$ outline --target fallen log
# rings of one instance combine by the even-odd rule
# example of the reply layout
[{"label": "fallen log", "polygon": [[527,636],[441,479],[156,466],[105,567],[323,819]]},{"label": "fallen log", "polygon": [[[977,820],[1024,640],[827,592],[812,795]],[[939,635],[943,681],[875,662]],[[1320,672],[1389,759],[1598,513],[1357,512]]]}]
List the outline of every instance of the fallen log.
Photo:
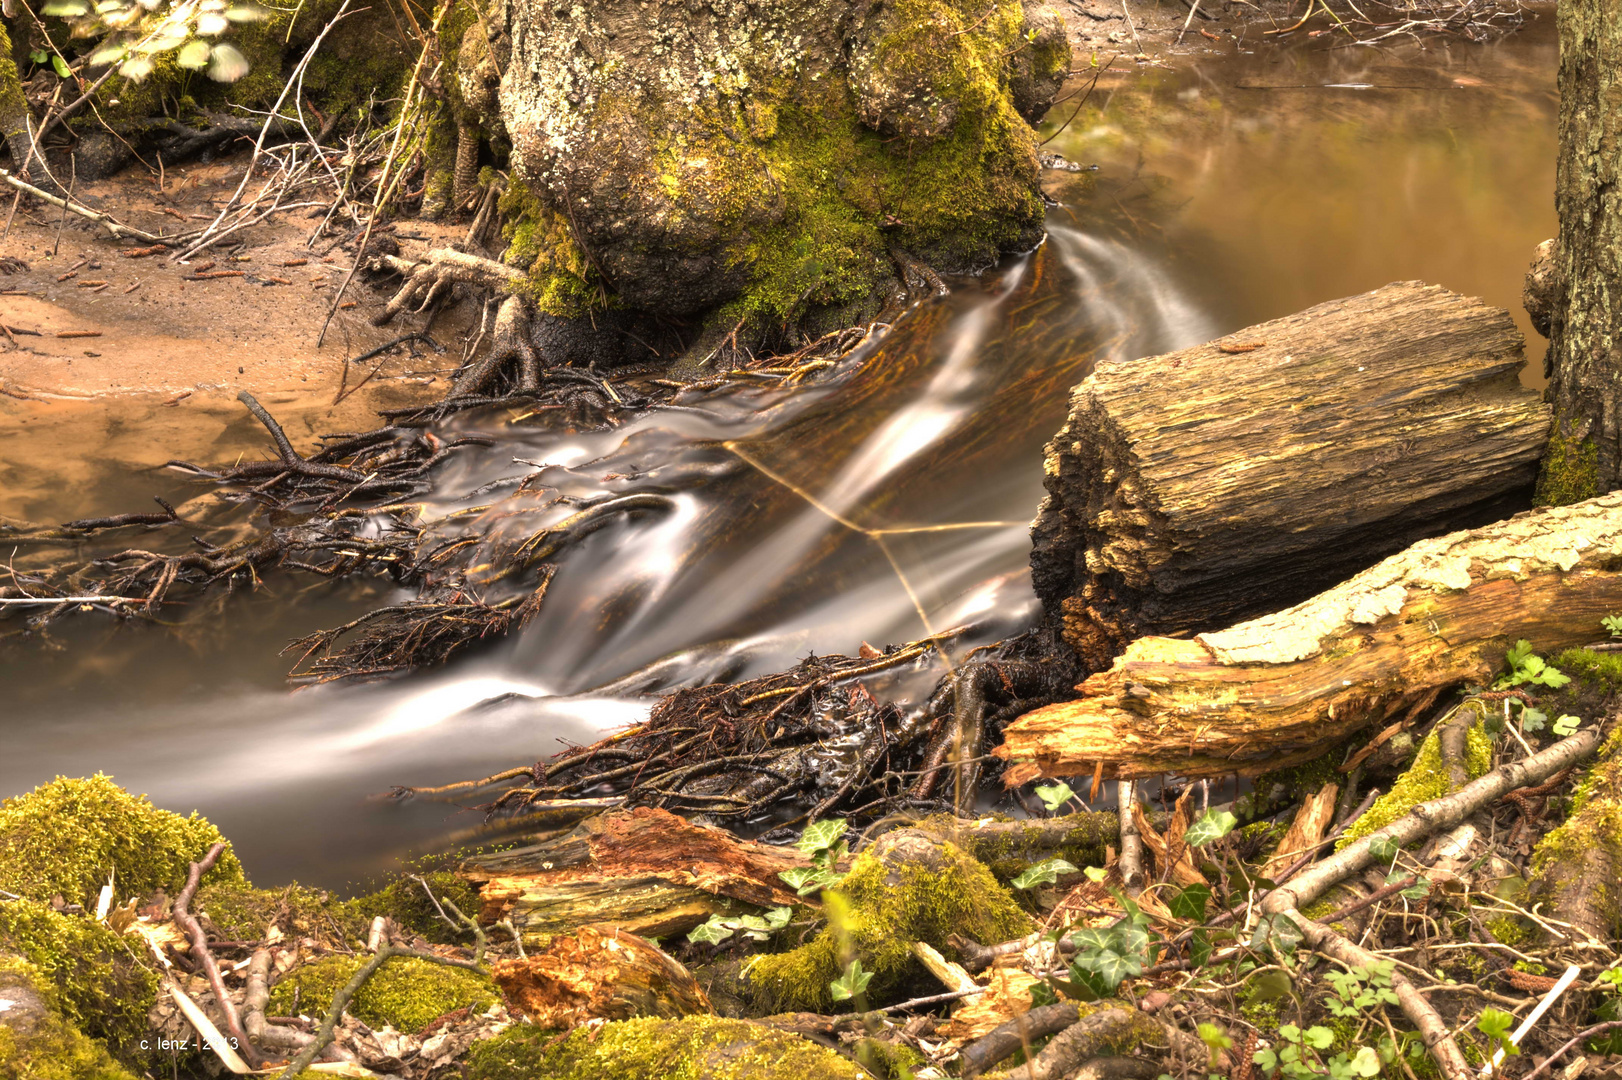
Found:
[{"label": "fallen log", "polygon": [[1091,774],[1100,764],[1106,776],[1143,777],[1171,771],[1185,776],[1248,775],[1310,759],[1366,726],[1419,715],[1451,687],[1488,682],[1517,638],[1546,653],[1594,639],[1604,616],[1622,611],[1622,492],[1573,505],[1528,512],[1491,526],[1425,540],[1297,607],[1187,640],[1151,636],[1133,642],[1109,670],[1092,675],[1079,686],[1080,699],[1038,709],[1011,722],[995,755],[1014,762],[1003,777],[1010,787],[1040,776]]},{"label": "fallen log", "polygon": [[1101,669],[1133,638],[1208,631],[1301,601],[1420,539],[1497,520],[1528,506],[1550,422],[1549,408],[1518,382],[1524,341],[1507,312],[1420,282],[1403,282],[1325,304],[1175,354],[1101,365],[1074,390],[1067,422],[1046,449],[1046,497],[1033,527],[1032,581],[1050,616],[1062,619],[1065,637],[1093,670]]},{"label": "fallen log", "polygon": [[651,938],[689,931],[712,915],[805,902],[777,876],[781,871],[809,866],[811,861],[794,849],[737,840],[723,830],[694,825],[666,811],[641,806],[627,811],[613,811],[590,818],[565,834],[529,846],[471,860],[459,873],[480,890],[480,921],[488,926],[509,918],[525,942],[601,923]]}]

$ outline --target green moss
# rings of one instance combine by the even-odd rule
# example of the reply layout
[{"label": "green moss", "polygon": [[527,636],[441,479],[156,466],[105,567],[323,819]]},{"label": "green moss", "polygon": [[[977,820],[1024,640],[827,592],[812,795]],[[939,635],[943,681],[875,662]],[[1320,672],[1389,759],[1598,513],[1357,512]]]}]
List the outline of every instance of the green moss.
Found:
[{"label": "green moss", "polygon": [[[415,1033],[443,1014],[469,1005],[481,1012],[500,1001],[500,993],[488,977],[466,969],[447,966],[416,958],[394,958],[385,962],[352,999],[348,1012],[374,1028],[389,1025],[402,1032]],[[334,994],[351,979],[367,957],[332,956],[298,968],[278,982],[271,993],[270,1012],[288,1016],[297,1013],[321,1016],[330,1006]]]},{"label": "green moss", "polygon": [[[187,818],[155,807],[143,796],[132,796],[103,774],[86,779],[60,778],[0,804],[0,887],[30,899],[48,900],[57,893],[70,902],[91,906],[112,872],[117,897],[150,896],[160,887],[174,894],[185,884],[190,862],[201,859],[213,844],[224,839],[215,827],[194,813]],[[240,864],[228,845],[206,878],[212,882],[247,883]]]},{"label": "green moss", "polygon": [[1576,422],[1557,418],[1545,451],[1534,502],[1538,506],[1558,506],[1581,502],[1600,494],[1597,446],[1591,438],[1578,438],[1575,433]]},{"label": "green moss", "polygon": [[948,843],[941,845],[943,860],[935,869],[909,862],[892,869],[870,853],[861,854],[837,889],[840,899],[830,899],[830,925],[809,943],[789,952],[758,957],[746,972],[753,992],[774,1009],[825,1010],[833,1004],[829,987],[854,957],[875,976],[868,994],[881,995],[916,965],[910,943],[919,940],[951,954],[947,940],[954,932],[982,942],[1004,941],[1028,932],[1031,923],[1007,890],[998,884],[987,868]]},{"label": "green moss", "polygon": [[[464,943],[470,940],[470,932],[454,930],[443,921],[420,883],[412,878],[402,875],[379,890],[348,902],[345,911],[365,924],[378,915],[391,916],[404,928],[430,941],[441,944]],[[447,899],[469,917],[477,915],[478,897],[470,885],[451,871],[426,871],[420,875],[441,902]]]},{"label": "green moss", "polygon": [[[986,866],[1000,882],[1006,883],[1039,861],[1054,857],[1062,858],[1076,866],[1103,866],[1107,847],[1118,843],[1119,831],[1114,814],[1082,813],[1041,820],[1017,820],[1005,814],[991,815],[998,826],[1015,825],[1014,831],[1003,828],[982,832],[972,828],[960,828],[957,818],[947,814],[932,815],[919,821],[916,827],[930,834],[953,839],[961,849]],[[1054,829],[1064,830],[1058,836],[1054,837]]]},{"label": "green moss", "polygon": [[494,1038],[476,1045],[469,1056],[466,1080],[604,1080],[774,1080],[866,1080],[869,1074],[837,1053],[791,1034],[744,1021],[705,1017],[691,1017],[675,1020],[648,1018],[609,1023],[596,1030],[577,1029],[561,1040],[554,1032],[521,1024]]},{"label": "green moss", "polygon": [[1534,849],[1531,866],[1533,896],[1555,896],[1557,904],[1572,888],[1581,888],[1586,902],[1594,906],[1613,931],[1622,925],[1622,900],[1611,883],[1599,883],[1597,887],[1583,888],[1577,880],[1589,864],[1589,855],[1597,848],[1608,849],[1613,859],[1622,859],[1622,727],[1618,727],[1599,748],[1596,762],[1574,788],[1570,812],[1565,822],[1544,836]]},{"label": "green moss", "polygon": [[0,947],[24,957],[52,984],[63,1018],[86,1034],[103,1040],[118,1057],[134,1061],[139,1054],[138,1043],[146,1031],[146,1015],[155,998],[158,979],[137,960],[126,943],[109,929],[87,917],[60,914],[47,905],[30,901],[0,902]]},{"label": "green moss", "polygon": [[23,94],[18,70],[12,54],[13,50],[4,22],[0,20],[0,142],[26,133],[27,104]]},{"label": "green moss", "polygon": [[348,903],[332,899],[328,893],[295,884],[274,890],[255,889],[243,884],[209,884],[200,889],[192,905],[192,910],[206,917],[225,940],[259,940],[273,922],[288,936],[308,936],[337,945],[352,945],[366,937],[371,915],[353,911]]},{"label": "green moss", "polygon": [[912,1076],[915,1070],[929,1064],[929,1060],[910,1046],[869,1038],[860,1040],[853,1048],[856,1059],[871,1073],[882,1080],[903,1080]]},{"label": "green moss", "polygon": [[1326,753],[1312,760],[1262,774],[1256,778],[1254,787],[1259,790],[1269,789],[1276,785],[1282,787],[1289,801],[1294,802],[1318,792],[1328,783],[1344,784],[1344,776],[1338,771],[1334,755]]},{"label": "green moss", "polygon": [[0,1080],[134,1080],[133,1075],[109,1055],[105,1047],[86,1036],[61,1014],[55,990],[37,967],[17,958],[0,957],[0,997],[22,1002],[32,998],[44,1003],[46,1014],[17,1023],[12,1017],[0,1017],[12,1023],[0,1023]]},{"label": "green moss", "polygon": [[[1392,823],[1420,803],[1446,795],[1450,789],[1449,777],[1442,763],[1438,732],[1433,730],[1422,743],[1411,766],[1401,775],[1388,793],[1380,797],[1347,831],[1337,846],[1337,850],[1361,837]],[[1469,728],[1466,735],[1466,772],[1472,780],[1484,775],[1491,765],[1491,741],[1478,722]]]},{"label": "green moss", "polygon": [[527,273],[525,290],[540,313],[562,317],[581,317],[594,307],[605,307],[607,295],[562,214],[542,203],[521,183],[513,182],[497,203],[504,216],[503,237],[509,242],[503,261]]}]

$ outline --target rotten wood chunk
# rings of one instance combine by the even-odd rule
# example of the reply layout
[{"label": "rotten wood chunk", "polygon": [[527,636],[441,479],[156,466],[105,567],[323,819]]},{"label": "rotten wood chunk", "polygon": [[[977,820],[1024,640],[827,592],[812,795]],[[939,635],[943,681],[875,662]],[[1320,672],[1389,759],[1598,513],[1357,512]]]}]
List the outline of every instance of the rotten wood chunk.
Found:
[{"label": "rotten wood chunk", "polygon": [[1003,775],[1010,788],[1039,776],[1090,775],[1101,762],[1106,776],[1143,777],[1171,771],[1185,776],[1249,775],[1313,758],[1364,727],[1420,714],[1452,687],[1490,682],[1509,645],[1524,637],[1543,655],[1593,640],[1603,617],[1622,609],[1622,492],[1573,505],[1532,511],[1486,527],[1425,540],[1299,606],[1189,640],[1150,636],[1133,642],[1111,668],[1080,683],[1080,699],[1030,711],[1010,724],[996,755],[1015,762]]},{"label": "rotten wood chunk", "polygon": [[511,1005],[522,1010],[539,1027],[567,1030],[591,1019],[621,1020],[644,1016],[675,1017],[711,1012],[710,1000],[685,967],[648,940],[612,926],[587,926],[570,935],[554,938],[543,951],[522,959],[497,961],[491,974]]},{"label": "rotten wood chunk", "polygon": [[694,825],[664,810],[642,807],[594,816],[564,835],[528,847],[480,857],[465,865],[460,874],[480,889],[481,921],[489,925],[509,917],[525,940],[572,931],[584,925],[604,924],[653,938],[687,931],[715,915],[804,902],[777,875],[782,871],[811,865],[809,860],[794,849],[738,840],[723,830]]},{"label": "rotten wood chunk", "polygon": [[1537,393],[1519,385],[1523,340],[1507,312],[1420,282],[1402,282],[1317,307],[1173,354],[1101,365],[1073,391],[1068,422],[1046,449],[1046,497],[1033,528],[1033,582],[1051,617],[1062,617],[1066,638],[1097,671],[1135,637],[1203,632],[1298,602],[1422,538],[1489,523],[1528,506],[1551,415]]}]

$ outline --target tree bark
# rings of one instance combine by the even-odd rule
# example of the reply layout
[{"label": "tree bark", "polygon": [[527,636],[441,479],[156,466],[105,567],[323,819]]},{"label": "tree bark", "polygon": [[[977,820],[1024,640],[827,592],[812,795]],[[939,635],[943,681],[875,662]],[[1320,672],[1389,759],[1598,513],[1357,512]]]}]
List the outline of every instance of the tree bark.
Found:
[{"label": "tree bark", "polygon": [[1452,686],[1489,681],[1515,639],[1524,638],[1544,654],[1594,639],[1602,617],[1622,608],[1622,492],[1574,506],[1528,512],[1494,525],[1421,542],[1302,605],[1191,640],[1151,637],[1135,640],[1109,670],[1093,675],[1078,687],[1082,697],[1031,712],[1011,723],[996,754],[1015,763],[1003,775],[1009,787],[1042,776],[1090,774],[1101,761],[1106,776],[1141,777],[1172,771],[1185,776],[1248,775],[1313,758],[1366,726],[1420,713]]},{"label": "tree bark", "polygon": [[1068,422],[1046,449],[1046,498],[1033,529],[1033,582],[1050,615],[1062,618],[1066,638],[1097,671],[1135,637],[1201,632],[1296,603],[1421,538],[1487,523],[1526,507],[1549,426],[1549,409],[1518,383],[1523,341],[1507,312],[1420,282],[1402,282],[1243,330],[1221,340],[1161,357],[1101,365],[1074,390]]},{"label": "tree bark", "polygon": [[650,937],[686,932],[713,914],[804,902],[778,878],[779,871],[811,865],[797,850],[737,840],[722,830],[693,825],[666,811],[644,807],[594,816],[564,835],[527,847],[471,860],[460,873],[480,890],[481,921],[488,925],[509,918],[526,942],[541,936],[570,932],[586,924],[603,924]]},{"label": "tree bark", "polygon": [[1558,425],[1540,480],[1540,501],[1573,502],[1622,485],[1622,280],[1622,80],[1622,27],[1613,4],[1597,0],[1571,0],[1558,8],[1560,116],[1555,200],[1560,226],[1555,252],[1555,298],[1549,314],[1549,393]]},{"label": "tree bark", "polygon": [[542,952],[521,959],[497,961],[491,974],[505,996],[537,1026],[566,1030],[592,1019],[622,1020],[642,1016],[676,1017],[711,1011],[709,999],[685,967],[646,939],[613,927],[583,927],[574,934],[554,938]]}]

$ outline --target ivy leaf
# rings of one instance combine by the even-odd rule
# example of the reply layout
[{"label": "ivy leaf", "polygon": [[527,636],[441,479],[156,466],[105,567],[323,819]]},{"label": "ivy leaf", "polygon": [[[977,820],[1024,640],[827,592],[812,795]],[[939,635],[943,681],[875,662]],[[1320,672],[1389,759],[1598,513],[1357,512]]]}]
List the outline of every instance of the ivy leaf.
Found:
[{"label": "ivy leaf", "polygon": [[1104,984],[1107,991],[1111,993],[1127,978],[1141,974],[1144,968],[1141,957],[1134,955],[1123,955],[1112,950],[1106,950],[1078,956],[1077,964],[1087,970],[1094,972]]},{"label": "ivy leaf", "polygon": [[833,846],[847,829],[847,822],[842,819],[831,819],[822,821],[812,821],[806,828],[794,846],[805,855],[812,856]]},{"label": "ivy leaf", "polygon": [[1422,899],[1429,894],[1432,882],[1426,877],[1421,874],[1416,880],[1414,884],[1400,891],[1404,898],[1416,901]]},{"label": "ivy leaf", "polygon": [[1114,937],[1110,929],[1090,928],[1082,928],[1072,933],[1071,940],[1079,954],[1094,951],[1103,951],[1112,948],[1114,941]]},{"label": "ivy leaf", "polygon": [[1383,861],[1393,860],[1400,851],[1400,845],[1395,839],[1388,835],[1376,835],[1371,837],[1369,849],[1374,858]]},{"label": "ivy leaf", "polygon": [[850,962],[842,976],[829,984],[832,998],[836,1001],[848,1000],[864,992],[873,977],[873,973],[864,971],[858,958]]},{"label": "ivy leaf", "polygon": [[1036,788],[1035,793],[1043,803],[1048,811],[1052,813],[1075,797],[1075,793],[1067,783],[1061,781],[1053,786]]},{"label": "ivy leaf", "polygon": [[796,889],[797,895],[804,896],[833,884],[838,878],[821,867],[799,867],[779,872],[778,876],[791,887]]},{"label": "ivy leaf", "polygon": [[1016,888],[1023,890],[1032,888],[1038,885],[1055,883],[1061,874],[1074,872],[1078,869],[1072,864],[1061,858],[1050,858],[1029,866],[1023,873],[1012,879],[1011,884]]},{"label": "ivy leaf", "polygon": [[767,928],[774,930],[780,929],[788,924],[792,917],[792,909],[787,906],[780,906],[769,909],[764,913],[763,918]]},{"label": "ivy leaf", "polygon": [[1088,867],[1083,870],[1089,880],[1095,883],[1103,882],[1108,876],[1108,872],[1102,868],[1094,867]]},{"label": "ivy leaf", "polygon": [[1209,809],[1190,825],[1184,835],[1184,840],[1188,847],[1197,848],[1227,835],[1237,824],[1237,818],[1228,811]]},{"label": "ivy leaf", "polygon": [[725,941],[733,935],[733,930],[724,923],[718,915],[712,915],[706,922],[694,928],[686,937],[689,942],[697,943],[701,942],[715,944]]},{"label": "ivy leaf", "polygon": [[1183,889],[1170,900],[1168,907],[1174,917],[1194,923],[1202,923],[1205,918],[1206,909],[1212,894],[1209,885],[1195,884]]}]

